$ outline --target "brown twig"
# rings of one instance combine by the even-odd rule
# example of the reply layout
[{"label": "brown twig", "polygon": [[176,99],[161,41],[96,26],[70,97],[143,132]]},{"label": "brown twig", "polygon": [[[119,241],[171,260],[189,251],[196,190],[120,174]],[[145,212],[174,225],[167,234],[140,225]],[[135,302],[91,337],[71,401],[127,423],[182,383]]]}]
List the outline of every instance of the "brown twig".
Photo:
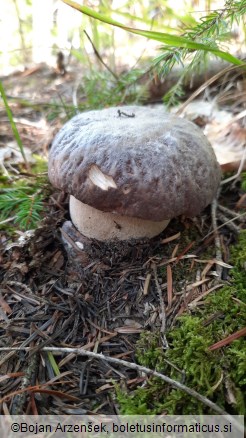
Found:
[{"label": "brown twig", "polygon": [[86,30],[84,30],[84,32],[86,36],[90,42],[94,51],[94,52],[96,56],[99,60],[104,66],[111,74],[116,80],[118,83],[119,79],[118,77],[115,73],[103,60],[101,56],[95,46],[91,39]]},{"label": "brown twig", "polygon": [[158,279],[157,272],[157,268],[155,263],[152,263],[152,267],[154,275],[154,278],[155,282],[159,297],[161,309],[161,320],[162,322],[161,327],[161,331],[163,339],[164,348],[168,348],[168,345],[165,334],[166,328],[166,315],[165,306],[163,298],[162,292]]},{"label": "brown twig", "polygon": [[226,73],[234,70],[239,68],[239,66],[229,66],[219,72],[202,84],[178,109],[176,112],[176,116],[177,115],[183,114],[182,113],[189,103],[191,102],[200,94],[210,85],[217,80]]},{"label": "brown twig", "polygon": [[209,351],[212,351],[227,345],[239,338],[246,335],[246,327],[244,327],[244,328],[238,331],[216,343],[209,347]]},{"label": "brown twig", "polygon": [[171,265],[167,265],[167,295],[168,307],[170,310],[171,306],[173,297],[173,283],[172,270]]},{"label": "brown twig", "polygon": [[[221,261],[222,261],[222,252],[221,248],[220,237],[218,232],[217,221],[217,198],[215,198],[212,203],[211,208],[212,225],[213,227],[214,237],[216,252],[216,260]],[[219,279],[221,279],[222,273],[222,266],[219,265],[221,264],[216,264],[216,271]]]},{"label": "brown twig", "polygon": [[238,180],[237,179],[240,175],[243,170],[246,159],[246,148],[244,148],[243,154],[240,161],[238,169],[236,174],[230,177],[229,177],[221,182],[221,186],[226,184],[232,181]]},{"label": "brown twig", "polygon": [[[229,421],[233,424],[238,428],[242,426],[233,418],[233,417],[221,408],[216,404],[206,397],[200,394],[196,391],[177,381],[172,379],[165,375],[161,373],[146,367],[130,362],[124,360],[111,357],[85,350],[81,348],[71,348],[49,347],[44,347],[41,351],[48,351],[53,353],[62,354],[75,354],[79,356],[85,356],[105,361],[109,363],[113,363],[119,365],[144,373],[148,375],[157,377],[159,378],[173,387],[184,392],[192,397],[193,397],[216,412],[220,415],[225,415]],[[0,351],[29,351],[31,350],[30,346],[25,348],[1,347]]]},{"label": "brown twig", "polygon": [[[246,212],[242,212],[244,213],[238,215],[235,217],[231,219],[230,219],[222,224],[218,226],[217,225],[216,231],[220,229],[226,225],[233,222],[238,219],[246,215]],[[214,228],[213,230],[205,235],[201,240],[203,241],[209,237],[210,235],[214,233]]]}]

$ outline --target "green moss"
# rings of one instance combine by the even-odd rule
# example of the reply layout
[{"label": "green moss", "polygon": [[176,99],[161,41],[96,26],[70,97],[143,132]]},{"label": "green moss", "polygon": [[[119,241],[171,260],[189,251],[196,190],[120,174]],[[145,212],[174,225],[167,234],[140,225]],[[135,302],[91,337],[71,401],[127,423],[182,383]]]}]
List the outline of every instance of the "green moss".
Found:
[{"label": "green moss", "polygon": [[[224,287],[208,295],[202,308],[198,307],[192,315],[187,314],[179,318],[175,327],[166,334],[170,348],[165,352],[161,346],[160,336],[149,332],[142,335],[137,346],[136,357],[139,364],[159,371],[176,380],[181,380],[181,370],[185,375],[184,383],[210,399],[233,414],[244,414],[245,410],[246,378],[246,341],[244,337],[234,341],[228,346],[210,352],[208,347],[231,334],[245,327],[246,315],[246,231],[242,231],[237,245],[231,248],[231,262],[234,266],[231,272],[231,284]],[[121,412],[125,414],[155,414],[163,412],[170,414],[188,414],[201,413],[208,414],[212,413],[206,406],[182,392],[173,388],[156,378],[150,378],[147,384],[128,394],[123,390],[118,389],[117,396]],[[209,324],[205,324],[213,315],[218,315]],[[235,400],[229,403],[228,393]]]}]

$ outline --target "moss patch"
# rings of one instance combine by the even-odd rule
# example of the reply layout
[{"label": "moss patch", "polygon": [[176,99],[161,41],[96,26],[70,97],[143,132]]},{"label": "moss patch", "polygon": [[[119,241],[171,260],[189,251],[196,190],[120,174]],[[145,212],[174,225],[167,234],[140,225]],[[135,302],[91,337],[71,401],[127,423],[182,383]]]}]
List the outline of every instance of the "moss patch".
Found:
[{"label": "moss patch", "polygon": [[[246,323],[246,231],[242,231],[237,245],[231,248],[231,263],[235,266],[231,272],[232,278],[230,284],[210,294],[204,302],[204,306],[197,308],[191,315],[187,314],[179,318],[175,327],[166,334],[170,348],[165,352],[162,348],[159,334],[144,333],[138,342],[136,356],[139,364],[159,371],[180,382],[185,374],[184,383],[210,399],[233,414],[244,414],[246,401],[246,341],[244,337],[234,341],[229,345],[214,351],[209,351],[208,347],[231,334],[245,327]],[[117,390],[117,397],[122,414],[156,414],[165,412],[169,414],[188,414],[201,413],[208,414],[212,413],[206,406],[182,392],[173,388],[156,378],[150,378],[147,384],[128,393],[120,389]]]}]

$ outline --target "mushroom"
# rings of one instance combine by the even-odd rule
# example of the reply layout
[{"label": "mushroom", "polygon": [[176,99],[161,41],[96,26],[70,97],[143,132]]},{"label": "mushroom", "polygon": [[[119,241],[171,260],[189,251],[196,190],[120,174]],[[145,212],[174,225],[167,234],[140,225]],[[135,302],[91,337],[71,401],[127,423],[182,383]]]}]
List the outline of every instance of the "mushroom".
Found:
[{"label": "mushroom", "polygon": [[193,123],[166,112],[164,108],[153,108],[137,106],[124,106],[91,111],[79,114],[66,123],[56,136],[51,148],[49,160],[49,179],[54,186],[70,194],[70,214],[73,224],[84,236],[102,241],[151,238],[159,234],[173,217],[183,215],[190,217],[198,215],[213,199],[219,186],[221,175],[220,168],[210,143],[199,128]]}]

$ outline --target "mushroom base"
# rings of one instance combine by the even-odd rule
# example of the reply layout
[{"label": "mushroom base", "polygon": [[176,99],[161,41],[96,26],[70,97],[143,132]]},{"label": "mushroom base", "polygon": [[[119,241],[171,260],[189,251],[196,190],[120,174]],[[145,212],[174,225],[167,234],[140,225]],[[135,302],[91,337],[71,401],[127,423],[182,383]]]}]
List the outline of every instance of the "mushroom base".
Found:
[{"label": "mushroom base", "polygon": [[169,220],[158,221],[158,222],[114,214],[112,213],[100,211],[88,205],[81,202],[71,195],[70,198],[70,213],[71,219],[76,228],[86,237],[96,239],[100,241],[119,240],[125,240],[145,238],[151,238],[161,233],[165,229],[169,222]]}]

